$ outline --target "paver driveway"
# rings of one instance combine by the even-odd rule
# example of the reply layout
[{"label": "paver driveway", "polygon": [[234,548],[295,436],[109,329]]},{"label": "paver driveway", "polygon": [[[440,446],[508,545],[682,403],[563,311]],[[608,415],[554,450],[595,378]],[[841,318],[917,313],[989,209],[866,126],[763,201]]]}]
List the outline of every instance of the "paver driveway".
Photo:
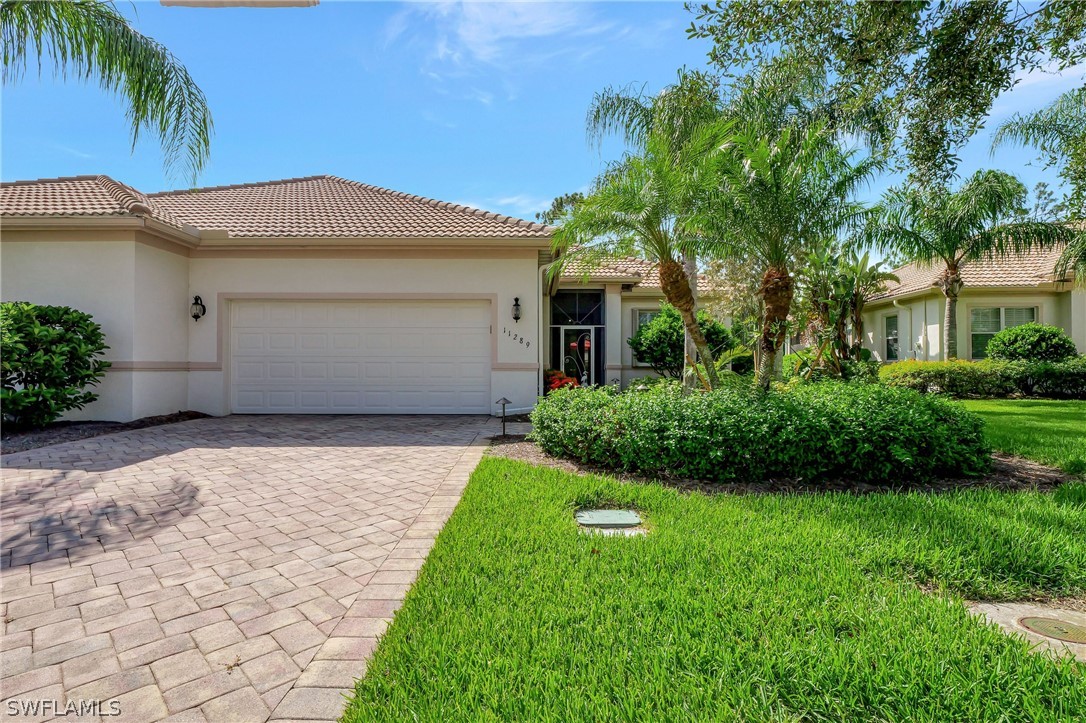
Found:
[{"label": "paver driveway", "polygon": [[[119,700],[122,715],[103,720],[261,721],[271,719],[332,719],[342,711],[345,691],[364,670],[365,661],[409,585],[482,454],[492,422],[484,417],[327,417],[239,416],[199,420],[94,438],[2,457],[2,693],[22,706],[37,701]],[[13,710],[5,700],[0,718]],[[43,708],[37,719],[54,717]]]}]

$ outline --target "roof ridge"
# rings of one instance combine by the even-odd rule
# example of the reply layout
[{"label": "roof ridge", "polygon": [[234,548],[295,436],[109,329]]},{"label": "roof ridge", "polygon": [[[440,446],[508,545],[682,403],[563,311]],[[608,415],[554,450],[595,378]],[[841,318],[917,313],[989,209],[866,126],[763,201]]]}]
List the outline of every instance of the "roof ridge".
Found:
[{"label": "roof ridge", "polygon": [[148,200],[137,190],[105,175],[99,175],[93,178],[114,200],[118,202],[122,211],[133,214],[142,215],[152,215],[153,211]]},{"label": "roof ridge", "polygon": [[411,194],[336,176],[330,175],[325,177],[369,190],[387,194],[397,198],[401,198],[426,204],[436,208],[447,209],[472,215],[530,230],[553,230],[552,226],[530,221],[516,217],[487,211],[466,205],[443,201],[415,194]]},{"label": "roof ridge", "polygon": [[103,174],[84,174],[80,175],[56,177],[50,178],[28,179],[11,181],[0,181],[0,187],[9,187],[31,185],[46,183],[97,180]]},{"label": "roof ridge", "polygon": [[205,192],[277,185],[329,178],[344,180],[327,174],[319,174],[310,176],[279,179],[273,180],[211,186],[153,192],[146,195],[150,198],[154,197],[179,195]]}]

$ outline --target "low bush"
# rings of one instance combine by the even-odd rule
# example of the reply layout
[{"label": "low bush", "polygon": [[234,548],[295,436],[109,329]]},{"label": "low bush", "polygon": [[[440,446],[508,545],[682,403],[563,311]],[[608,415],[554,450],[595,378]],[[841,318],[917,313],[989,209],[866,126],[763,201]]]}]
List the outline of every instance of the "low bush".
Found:
[{"label": "low bush", "polygon": [[799,378],[811,381],[821,381],[827,379],[841,379],[847,381],[873,382],[878,381],[880,363],[875,360],[842,360],[839,376],[830,370],[816,364],[812,353],[807,350],[802,350],[785,355],[782,360],[781,377],[787,381],[795,378]]},{"label": "low bush", "polygon": [[622,393],[612,388],[561,389],[540,401],[532,414],[532,438],[548,453],[610,468],[720,482],[751,481],[779,478],[810,480],[841,478],[878,484],[905,483],[929,478],[978,475],[988,470],[989,454],[980,419],[949,400],[876,384],[825,383],[796,386],[768,393],[738,387],[684,396],[667,387]]},{"label": "low bush", "polygon": [[994,360],[1015,361],[1058,362],[1077,357],[1077,349],[1072,339],[1059,327],[1034,323],[1029,323],[1001,330],[989,341],[985,349],[987,357]]},{"label": "low bush", "polygon": [[43,306],[22,302],[6,302],[0,305],[0,346],[3,352],[0,362],[0,406],[4,419],[18,427],[41,427],[55,420],[66,411],[81,408],[98,398],[85,388],[99,383],[110,363],[98,358],[107,348],[101,328],[88,314],[64,306]]},{"label": "low bush", "polygon": [[1086,357],[1076,357],[1060,362],[1039,362],[986,360],[978,362],[955,360],[946,362],[932,361],[902,361],[883,366],[879,371],[879,378],[886,385],[914,390],[923,393],[939,393],[957,397],[988,398],[1002,398],[1012,396],[1032,396],[1069,399],[1086,399]]}]

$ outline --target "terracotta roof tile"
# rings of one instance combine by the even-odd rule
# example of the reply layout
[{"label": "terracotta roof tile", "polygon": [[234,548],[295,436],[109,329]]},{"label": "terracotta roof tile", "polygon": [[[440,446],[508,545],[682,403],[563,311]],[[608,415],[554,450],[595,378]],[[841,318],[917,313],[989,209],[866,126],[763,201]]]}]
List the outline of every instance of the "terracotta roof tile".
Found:
[{"label": "terracotta roof tile", "polygon": [[105,176],[81,176],[0,184],[0,216],[147,216],[181,229],[186,223],[203,230],[226,230],[231,237],[485,238],[548,238],[552,229],[545,225],[459,205],[389,190],[331,176],[322,176],[192,190],[145,194]]},{"label": "terracotta roof tile", "polygon": [[552,230],[548,226],[498,214],[360,183],[332,176],[314,176],[305,178],[149,194],[152,201],[201,229],[225,229],[234,237],[362,237],[367,238],[428,237],[486,237],[547,238]]},{"label": "terracotta roof tile", "polygon": [[136,216],[149,217],[177,228],[183,228],[183,222],[168,210],[160,207],[141,192],[104,175],[81,176],[0,183],[0,215],[16,217],[43,216],[67,217],[76,216]]},{"label": "terracotta roof tile", "polygon": [[[961,268],[961,276],[965,288],[994,288],[1017,287],[1033,288],[1053,280],[1054,267],[1062,249],[1055,248],[1046,250],[1038,250],[1001,259],[989,259],[964,263]],[[941,266],[937,264],[928,267],[912,261],[893,272],[900,278],[900,284],[891,284],[885,292],[871,297],[871,301],[903,296],[932,288],[941,274]]]},{"label": "terracotta roof tile", "polygon": [[[634,285],[643,288],[660,288],[659,266],[657,262],[631,257],[613,257],[593,265],[584,260],[572,260],[563,271],[562,280],[568,282],[579,282],[587,275],[589,279],[602,281],[635,278]],[[698,293],[707,293],[712,289],[709,279],[703,275],[698,275]]]}]

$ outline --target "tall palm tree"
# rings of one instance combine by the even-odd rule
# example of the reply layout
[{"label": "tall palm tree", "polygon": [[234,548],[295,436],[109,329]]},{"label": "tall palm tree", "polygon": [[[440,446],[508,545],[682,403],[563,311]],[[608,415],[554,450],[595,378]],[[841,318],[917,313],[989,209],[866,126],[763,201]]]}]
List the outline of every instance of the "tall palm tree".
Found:
[{"label": "tall palm tree", "polygon": [[157,136],[163,149],[165,169],[171,174],[182,166],[193,183],[207,162],[213,122],[205,97],[184,66],[162,45],[132,28],[111,2],[94,0],[63,0],[37,1],[3,0],[0,4],[0,40],[3,46],[1,75],[5,85],[20,80],[34,61],[40,74],[46,56],[52,60],[55,75],[86,80],[97,79],[102,88],[121,95],[126,103],[134,147],[141,132],[148,131]]},{"label": "tall palm tree", "polygon": [[864,206],[854,199],[855,192],[882,164],[876,156],[857,159],[857,153],[841,149],[828,123],[821,120],[805,126],[790,125],[772,136],[738,132],[720,144],[713,173],[715,188],[708,215],[696,221],[709,227],[714,250],[720,257],[754,259],[763,271],[759,292],[764,307],[759,344],[760,357],[756,375],[758,384],[767,389],[775,372],[776,356],[786,336],[787,321],[795,294],[794,268],[797,256],[857,225],[864,216]]},{"label": "tall palm tree", "polygon": [[963,286],[960,271],[963,263],[989,258],[998,258],[1068,242],[1075,233],[1064,225],[1037,221],[1005,222],[1026,201],[1027,189],[1016,177],[1000,171],[988,170],[977,172],[956,191],[935,187],[926,189],[908,188],[892,189],[874,210],[873,221],[867,230],[871,242],[925,266],[941,265],[942,270],[937,284],[946,297],[943,333],[943,346],[946,359],[957,358],[957,301]]},{"label": "tall palm tree", "polygon": [[589,267],[611,256],[634,252],[659,264],[662,290],[667,301],[677,309],[704,365],[709,386],[714,389],[719,383],[712,352],[696,320],[695,303],[690,280],[683,266],[684,254],[697,248],[703,242],[691,221],[705,196],[703,167],[706,157],[688,146],[679,147],[662,128],[650,131],[644,138],[642,152],[625,158],[601,175],[590,192],[554,234],[552,245],[559,255],[549,271],[553,278],[574,258]]}]

